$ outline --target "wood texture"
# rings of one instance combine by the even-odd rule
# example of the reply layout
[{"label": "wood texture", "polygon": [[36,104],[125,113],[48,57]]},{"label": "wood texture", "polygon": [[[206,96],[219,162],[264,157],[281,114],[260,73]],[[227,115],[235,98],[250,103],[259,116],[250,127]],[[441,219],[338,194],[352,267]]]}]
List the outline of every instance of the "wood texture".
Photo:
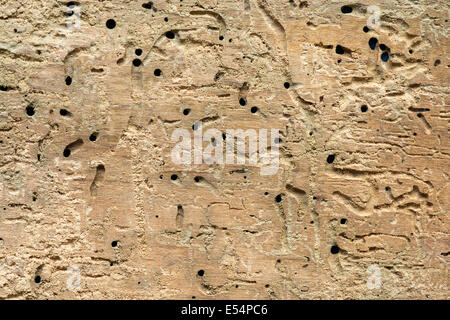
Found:
[{"label": "wood texture", "polygon": [[[449,232],[450,190],[448,1],[365,1],[233,0],[75,1],[73,11],[79,9],[79,28],[67,1],[0,0],[0,299],[324,299],[439,299],[449,299]],[[175,128],[189,128],[200,119],[207,130],[280,128],[280,167],[277,175],[261,176],[259,166],[237,165],[175,165],[169,156],[174,144],[169,137]],[[380,28],[363,31],[372,15],[366,10],[371,4],[380,7]],[[343,14],[342,5],[352,6],[352,13]],[[378,39],[373,51],[368,44],[372,37]],[[114,19],[115,28],[107,28],[107,20]],[[389,56],[386,62],[382,60],[383,51]]]}]

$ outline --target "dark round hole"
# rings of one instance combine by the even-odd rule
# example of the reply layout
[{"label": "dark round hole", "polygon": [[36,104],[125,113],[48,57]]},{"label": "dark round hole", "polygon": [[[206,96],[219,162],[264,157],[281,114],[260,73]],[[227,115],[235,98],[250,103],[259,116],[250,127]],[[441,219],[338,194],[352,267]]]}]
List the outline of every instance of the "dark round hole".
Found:
[{"label": "dark round hole", "polygon": [[265,196],[269,195],[269,192],[264,192],[264,195],[267,195]]},{"label": "dark round hole", "polygon": [[142,63],[141,60],[136,58],[136,59],[133,60],[133,64],[135,67],[139,67],[141,64]]},{"label": "dark round hole", "polygon": [[165,22],[168,22],[169,20],[166,16],[164,19]]},{"label": "dark round hole", "polygon": [[189,114],[191,110],[187,108],[188,109],[184,109],[183,112],[183,113],[185,116],[189,115]]},{"label": "dark round hole", "polygon": [[200,181],[200,177],[196,176],[194,179],[194,181],[198,183]]},{"label": "dark round hole", "polygon": [[333,154],[329,155],[328,155],[327,159],[327,163],[331,164],[332,163],[333,163],[335,159],[335,155]]},{"label": "dark round hole", "polygon": [[285,82],[284,85],[285,88],[288,89],[290,88],[290,83],[289,82]]},{"label": "dark round hole", "polygon": [[434,66],[436,67],[440,65],[441,63],[441,62],[438,58],[436,61],[435,59]]},{"label": "dark round hole", "polygon": [[219,40],[221,41],[224,40],[224,36],[220,35],[222,36],[219,36]]},{"label": "dark round hole", "polygon": [[330,250],[331,253],[334,254],[340,253],[339,252],[340,250],[338,246],[337,245],[333,245]]},{"label": "dark round hole", "polygon": [[361,112],[367,112],[368,110],[368,109],[367,105],[362,105],[361,108]]},{"label": "dark round hole", "polygon": [[60,109],[60,115],[62,116],[66,116],[70,113],[65,109]]},{"label": "dark round hole", "polygon": [[97,133],[93,133],[89,136],[89,140],[93,142],[95,142],[97,139]]},{"label": "dark round hole", "polygon": [[135,53],[137,56],[141,56],[143,52],[142,49],[137,49],[136,48]]},{"label": "dark round hole", "polygon": [[340,55],[344,54],[344,50],[342,46],[341,45],[337,45],[335,50],[337,54],[341,54]]},{"label": "dark round hole", "polygon": [[176,179],[177,181],[178,177],[176,174],[172,174],[171,176],[171,180],[175,181]]},{"label": "dark round hole", "polygon": [[117,247],[118,243],[118,241],[112,241],[111,244],[112,247]]},{"label": "dark round hole", "polygon": [[255,106],[251,108],[251,113],[256,113],[258,111],[258,107]]},{"label": "dark round hole", "polygon": [[387,47],[385,44],[380,44],[379,48],[380,46],[380,50],[384,51],[385,49],[386,51]]},{"label": "dark round hole", "polygon": [[371,30],[366,26],[364,26],[363,28],[363,32],[367,33]]},{"label": "dark round hole", "polygon": [[409,54],[413,54],[414,51],[411,49],[409,49]]},{"label": "dark round hole", "polygon": [[280,194],[275,197],[275,201],[279,203],[280,202],[282,201],[282,195]]},{"label": "dark round hole", "polygon": [[344,5],[346,6],[342,6],[341,8],[341,12],[345,14],[351,13],[353,11],[352,7],[348,6]]},{"label": "dark round hole", "polygon": [[197,272],[198,276],[203,277],[205,273],[205,271],[204,270],[200,270]]},{"label": "dark round hole", "polygon": [[158,77],[161,76],[162,72],[160,69],[155,69],[154,71],[154,75]]},{"label": "dark round hole", "polygon": [[340,220],[341,225],[342,224],[346,224],[347,223],[347,219],[343,218]]},{"label": "dark round hole", "polygon": [[151,2],[146,3],[142,4],[142,7],[146,9],[152,9],[153,3]]},{"label": "dark round hole", "polygon": [[[70,9],[73,9],[75,6],[76,5],[75,2],[71,1],[67,3],[67,7]],[[68,17],[69,16],[72,16],[74,14],[73,10],[71,10],[67,12]]]},{"label": "dark round hole", "polygon": [[65,80],[66,85],[69,86],[72,84],[72,78],[69,76],[67,76]]},{"label": "dark round hole", "polygon": [[116,27],[116,23],[114,19],[110,19],[106,21],[106,27],[109,29],[114,29]]},{"label": "dark round hole", "polygon": [[383,62],[387,62],[389,59],[389,53],[387,52],[383,52],[381,55],[381,59]]},{"label": "dark round hole", "polygon": [[241,106],[245,106],[247,103],[246,99],[245,98],[241,98],[239,99],[239,103]]},{"label": "dark round hole", "polygon": [[369,42],[369,47],[373,50],[375,50],[376,46],[378,42],[378,40],[376,38],[372,37],[371,39],[370,37],[368,44]]},{"label": "dark round hole", "polygon": [[423,114],[422,113],[418,113],[417,116],[417,117],[422,118],[423,116]]},{"label": "dark round hole", "polygon": [[26,109],[26,114],[29,116],[33,116],[35,114],[35,110],[33,106],[27,106]]},{"label": "dark round hole", "polygon": [[392,189],[388,186],[386,186],[385,189],[385,191],[389,191]]},{"label": "dark round hole", "polygon": [[36,283],[40,283],[41,281],[41,277],[39,276],[35,276],[34,281]]},{"label": "dark round hole", "polygon": [[67,148],[65,150],[64,148],[63,155],[63,156],[67,158],[68,157],[70,156],[71,152],[71,150]]},{"label": "dark round hole", "polygon": [[168,39],[174,39],[175,37],[175,36],[174,32],[170,31],[167,31],[169,32],[165,32],[167,33],[165,34]]}]

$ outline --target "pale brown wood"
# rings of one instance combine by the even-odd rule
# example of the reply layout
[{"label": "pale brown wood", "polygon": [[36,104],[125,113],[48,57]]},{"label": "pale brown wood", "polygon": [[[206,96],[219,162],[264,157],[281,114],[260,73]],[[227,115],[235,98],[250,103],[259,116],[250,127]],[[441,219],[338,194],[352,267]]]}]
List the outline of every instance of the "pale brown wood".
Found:
[{"label": "pale brown wood", "polygon": [[[68,17],[67,1],[0,1],[0,299],[175,299],[448,299],[450,181],[448,1],[364,1],[360,2],[279,0],[155,0],[143,8],[144,1],[75,1],[81,17],[77,28],[77,12]],[[280,167],[277,175],[261,176],[259,165],[178,165],[171,162],[172,132],[179,127],[189,129],[201,119],[204,130],[280,128]],[[372,14],[366,11],[371,4],[380,7],[381,28],[363,32]],[[342,5],[352,6],[352,13],[342,14]],[[373,51],[368,44],[372,37],[378,41]],[[107,20],[114,19],[116,27],[108,29]],[[387,63],[381,59],[383,52],[390,54]],[[247,99],[244,107],[238,99]]]}]

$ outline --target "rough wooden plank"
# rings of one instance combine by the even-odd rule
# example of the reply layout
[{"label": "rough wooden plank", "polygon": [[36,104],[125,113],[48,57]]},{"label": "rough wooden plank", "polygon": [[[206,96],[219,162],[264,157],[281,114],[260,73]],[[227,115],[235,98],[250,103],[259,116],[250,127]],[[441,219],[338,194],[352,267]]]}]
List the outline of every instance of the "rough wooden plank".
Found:
[{"label": "rough wooden plank", "polygon": [[[444,1],[368,1],[344,3],[340,1],[260,0],[74,1],[0,1],[0,299],[32,299],[61,298],[238,299],[449,298],[448,287],[450,186],[448,2]],[[223,134],[229,129],[280,129],[279,168],[275,175],[261,175],[262,164],[175,164],[170,154],[178,142],[170,140],[174,130],[184,128],[194,135],[193,125],[202,120],[202,132],[212,128]]]}]

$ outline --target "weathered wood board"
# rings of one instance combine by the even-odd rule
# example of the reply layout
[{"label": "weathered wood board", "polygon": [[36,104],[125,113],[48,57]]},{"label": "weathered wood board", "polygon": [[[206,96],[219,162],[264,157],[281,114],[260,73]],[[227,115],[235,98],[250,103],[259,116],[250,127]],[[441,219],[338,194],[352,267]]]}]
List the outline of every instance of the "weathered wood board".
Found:
[{"label": "weathered wood board", "polygon": [[[362,299],[449,299],[450,134],[448,1],[364,0],[356,2],[325,0],[158,0],[62,1],[0,0],[0,299]],[[279,167],[276,174],[261,175],[261,164],[175,164],[171,156],[177,142],[170,138],[176,128],[193,131],[201,120],[201,133],[214,128],[224,133],[229,129],[279,129],[279,141],[270,141],[271,148],[279,147]]]}]

